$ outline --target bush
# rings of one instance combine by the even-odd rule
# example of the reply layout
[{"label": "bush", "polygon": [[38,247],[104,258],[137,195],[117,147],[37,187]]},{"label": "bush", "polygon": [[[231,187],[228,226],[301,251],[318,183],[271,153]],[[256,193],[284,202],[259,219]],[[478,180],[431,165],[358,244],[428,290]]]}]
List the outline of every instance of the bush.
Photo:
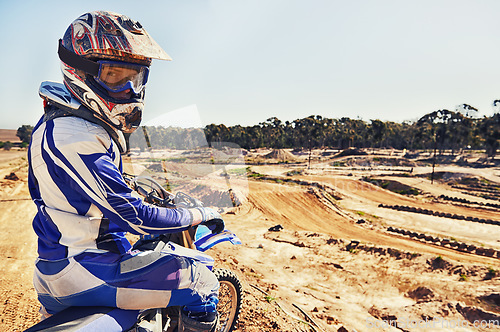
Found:
[{"label": "bush", "polygon": [[4,142],[2,147],[3,149],[8,151],[9,150],[11,149],[13,145],[10,141],[5,141],[7,142]]},{"label": "bush", "polygon": [[485,280],[490,280],[496,277],[498,273],[499,272],[491,267],[490,268],[489,266],[488,271],[485,276]]}]

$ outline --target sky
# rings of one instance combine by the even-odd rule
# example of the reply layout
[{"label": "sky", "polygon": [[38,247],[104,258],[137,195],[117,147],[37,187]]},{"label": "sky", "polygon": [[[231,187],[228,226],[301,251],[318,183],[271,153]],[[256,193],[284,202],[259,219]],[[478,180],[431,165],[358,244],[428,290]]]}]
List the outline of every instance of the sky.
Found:
[{"label": "sky", "polygon": [[284,122],[315,115],[330,118],[350,117],[367,121],[378,119],[385,121],[414,121],[426,114],[441,109],[455,110],[458,105],[465,103],[479,109],[478,117],[493,114],[492,102],[500,96],[500,0],[480,0],[250,0],[74,1],[14,1],[0,0],[0,43],[2,47],[0,69],[1,129],[16,129],[24,124],[35,124],[43,112],[38,90],[40,83],[45,80],[62,82],[56,44],[71,22],[85,12],[96,10],[114,11],[138,20],[174,61],[153,61],[146,91],[144,123],[150,123],[158,118],[194,117],[197,125],[217,124],[251,126],[275,116]]}]

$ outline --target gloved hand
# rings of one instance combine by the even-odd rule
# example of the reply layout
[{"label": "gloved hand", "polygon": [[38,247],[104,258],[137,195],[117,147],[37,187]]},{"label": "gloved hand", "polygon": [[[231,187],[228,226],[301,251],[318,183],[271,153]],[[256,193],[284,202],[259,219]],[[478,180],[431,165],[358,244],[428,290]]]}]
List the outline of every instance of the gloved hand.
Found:
[{"label": "gloved hand", "polygon": [[211,230],[213,234],[217,234],[223,231],[225,226],[223,220],[221,216],[218,212],[213,209],[206,207],[197,207],[199,208],[195,208],[201,212],[202,218],[201,224],[205,225],[206,226]]}]

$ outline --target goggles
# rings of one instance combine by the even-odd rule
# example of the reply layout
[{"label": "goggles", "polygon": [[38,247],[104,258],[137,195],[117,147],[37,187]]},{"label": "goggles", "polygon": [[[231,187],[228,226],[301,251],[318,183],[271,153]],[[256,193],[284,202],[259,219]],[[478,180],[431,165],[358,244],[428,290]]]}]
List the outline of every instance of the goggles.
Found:
[{"label": "goggles", "polygon": [[94,78],[102,87],[111,92],[121,92],[130,88],[136,94],[140,93],[144,88],[148,79],[149,70],[148,66],[130,63],[114,61],[101,60],[97,62],[99,66],[98,75]]}]

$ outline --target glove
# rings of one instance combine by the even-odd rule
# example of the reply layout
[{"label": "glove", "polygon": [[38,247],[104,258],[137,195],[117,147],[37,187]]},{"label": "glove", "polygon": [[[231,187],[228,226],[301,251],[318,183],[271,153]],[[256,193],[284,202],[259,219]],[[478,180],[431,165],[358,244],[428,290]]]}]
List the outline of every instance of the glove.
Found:
[{"label": "glove", "polygon": [[224,222],[220,214],[216,211],[210,208],[204,207],[198,207],[197,209],[199,210],[202,216],[202,219],[201,224],[202,224],[208,227],[212,232],[212,234],[216,234],[221,233],[224,229],[225,227]]}]

